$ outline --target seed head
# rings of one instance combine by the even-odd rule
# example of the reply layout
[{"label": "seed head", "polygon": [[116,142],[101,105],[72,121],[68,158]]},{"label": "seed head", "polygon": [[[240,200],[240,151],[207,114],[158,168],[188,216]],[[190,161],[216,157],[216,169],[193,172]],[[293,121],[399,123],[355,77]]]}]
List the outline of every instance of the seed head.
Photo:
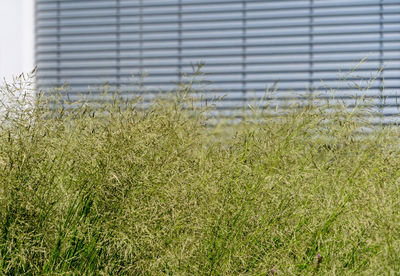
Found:
[{"label": "seed head", "polygon": [[269,272],[268,275],[274,275],[276,272],[276,270],[272,267]]},{"label": "seed head", "polygon": [[317,254],[317,264],[320,264],[322,261],[322,256],[319,254]]}]

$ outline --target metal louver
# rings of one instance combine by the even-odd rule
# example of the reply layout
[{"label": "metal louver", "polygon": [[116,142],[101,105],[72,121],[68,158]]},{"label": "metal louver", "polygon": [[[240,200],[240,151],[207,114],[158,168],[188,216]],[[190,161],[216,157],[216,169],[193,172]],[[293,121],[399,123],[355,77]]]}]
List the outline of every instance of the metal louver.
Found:
[{"label": "metal louver", "polygon": [[[68,83],[72,95],[88,92],[88,86],[95,87],[106,83],[131,93],[136,92],[130,76],[146,74],[143,83],[148,92],[171,89],[184,79],[183,75],[192,73],[192,64],[204,62],[205,79],[211,83],[206,88],[213,94],[227,94],[220,104],[221,109],[231,110],[235,107],[242,106],[250,99],[260,97],[277,82],[278,92],[274,102],[278,104],[288,98],[302,98],[312,92],[322,99],[332,97],[332,87],[335,91],[335,97],[351,105],[354,101],[353,96],[365,93],[375,105],[378,112],[384,115],[387,123],[393,121],[398,113],[397,100],[400,84],[400,0],[283,0],[277,1],[259,0],[41,0],[36,0],[36,55],[38,87],[45,90]],[[384,73],[376,78],[372,75],[385,65]],[[350,72],[365,57],[365,62],[358,67],[356,72]],[[368,86],[368,91],[362,90]]]}]

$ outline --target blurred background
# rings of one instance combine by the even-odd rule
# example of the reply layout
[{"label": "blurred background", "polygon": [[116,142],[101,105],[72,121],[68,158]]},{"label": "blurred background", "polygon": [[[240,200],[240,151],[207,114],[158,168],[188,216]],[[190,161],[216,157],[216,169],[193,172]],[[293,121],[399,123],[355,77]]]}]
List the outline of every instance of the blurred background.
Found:
[{"label": "blurred background", "polygon": [[[220,111],[232,115],[232,110],[242,108],[255,99],[262,99],[267,91],[276,90],[275,97],[267,100],[269,105],[283,107],[313,97],[322,102],[333,97],[352,107],[356,105],[358,98],[365,96],[373,105],[375,112],[384,116],[387,122],[398,120],[399,108],[398,94],[400,86],[400,0],[214,0],[0,0],[0,77],[10,79],[12,75],[28,72],[37,66],[36,84],[40,90],[51,92],[53,88],[68,85],[68,91],[74,99],[88,92],[100,92],[106,84],[128,96],[139,93],[150,100],[159,93],[171,90],[189,79],[195,65],[204,63],[204,82],[195,88],[206,89],[208,97],[224,96],[218,107]],[[103,100],[101,93],[93,93],[91,98]],[[380,68],[385,69],[381,75]]]},{"label": "blurred background", "polygon": [[23,72],[30,72],[34,67],[34,0],[1,0],[0,3],[0,78],[10,80],[13,75],[17,75]]}]

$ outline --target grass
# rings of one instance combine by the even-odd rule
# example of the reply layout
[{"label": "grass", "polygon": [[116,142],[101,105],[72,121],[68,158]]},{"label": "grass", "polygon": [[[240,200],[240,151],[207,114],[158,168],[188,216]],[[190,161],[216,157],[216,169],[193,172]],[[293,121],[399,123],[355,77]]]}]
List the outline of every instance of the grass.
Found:
[{"label": "grass", "polygon": [[[74,109],[51,109],[39,102],[6,106],[0,133],[0,271],[6,275],[27,274],[175,275],[378,275],[396,274],[400,269],[400,143],[398,131],[382,128],[361,136],[357,131],[361,125],[359,117],[343,109],[330,112],[327,107],[305,106],[278,119],[265,116],[256,111],[252,118],[232,127],[207,126],[206,110],[193,107],[188,111],[183,103],[190,103],[190,88],[181,88],[170,100],[157,100],[145,111],[137,107],[137,101],[114,101],[97,110],[84,103],[78,103]],[[23,88],[15,84],[2,90],[13,95]]]}]

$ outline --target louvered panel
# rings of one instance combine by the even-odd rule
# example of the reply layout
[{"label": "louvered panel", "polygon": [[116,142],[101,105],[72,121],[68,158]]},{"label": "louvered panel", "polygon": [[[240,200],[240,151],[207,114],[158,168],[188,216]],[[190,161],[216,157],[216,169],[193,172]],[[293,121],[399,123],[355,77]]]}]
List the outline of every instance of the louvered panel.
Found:
[{"label": "louvered panel", "polygon": [[[80,97],[85,93],[95,100],[103,84],[118,87],[127,98],[135,93],[151,100],[158,92],[171,90],[193,72],[192,64],[203,63],[209,100],[214,95],[226,95],[217,108],[224,112],[245,106],[253,100],[264,96],[266,90],[277,89],[267,104],[274,106],[284,106],[297,101],[302,101],[311,95],[320,99],[320,103],[333,96],[352,107],[357,103],[355,97],[365,95],[377,113],[384,115],[383,119],[373,118],[385,122],[393,122],[398,112],[397,106],[400,83],[400,0],[287,0],[279,1],[257,0],[101,0],[36,0],[36,59],[38,67],[38,84],[40,88],[47,89],[68,83],[72,97]],[[136,83],[132,76],[142,78],[143,87]],[[377,72],[381,67],[385,67],[384,73],[378,77]],[[195,88],[204,89],[204,85],[194,85]],[[364,58],[368,58],[362,64],[356,65]],[[357,65],[357,71],[352,70]]]}]

